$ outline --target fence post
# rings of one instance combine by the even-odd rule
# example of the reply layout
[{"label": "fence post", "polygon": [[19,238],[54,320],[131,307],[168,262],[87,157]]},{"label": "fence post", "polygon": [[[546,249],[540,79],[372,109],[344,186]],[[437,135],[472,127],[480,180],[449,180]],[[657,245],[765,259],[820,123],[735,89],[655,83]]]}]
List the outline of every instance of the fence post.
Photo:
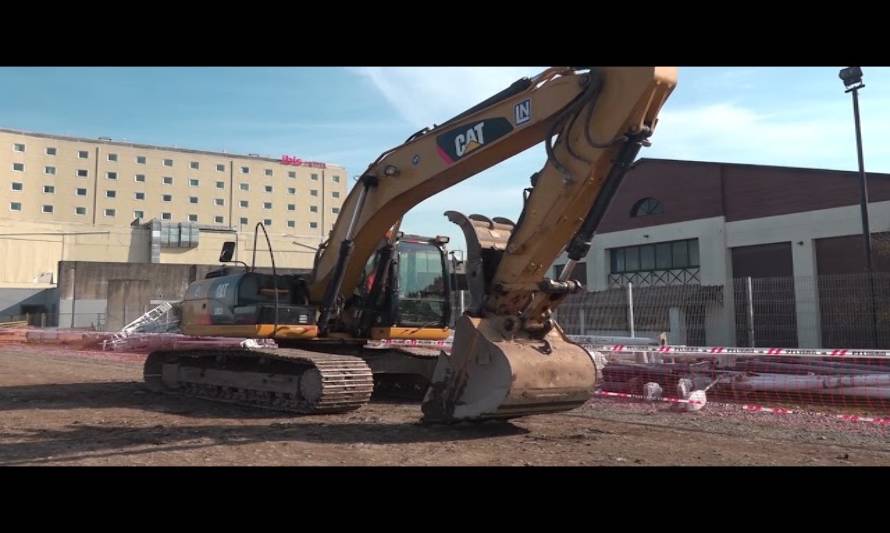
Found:
[{"label": "fence post", "polygon": [[632,283],[628,282],[627,287],[628,309],[628,320],[631,338],[635,337],[634,313],[633,312],[633,294]]},{"label": "fence post", "polygon": [[754,319],[753,298],[752,279],[749,275],[746,279],[747,308],[748,324],[749,347],[755,347],[754,328]]}]

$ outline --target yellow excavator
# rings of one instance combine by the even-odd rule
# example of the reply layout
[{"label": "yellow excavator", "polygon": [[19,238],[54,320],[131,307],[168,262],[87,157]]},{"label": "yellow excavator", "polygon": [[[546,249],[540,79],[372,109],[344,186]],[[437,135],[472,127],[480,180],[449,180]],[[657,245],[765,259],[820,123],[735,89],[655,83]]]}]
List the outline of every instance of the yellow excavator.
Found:
[{"label": "yellow excavator", "polygon": [[[658,113],[677,83],[675,67],[555,67],[520,81],[442,124],[416,132],[402,144],[381,154],[363,173],[345,201],[328,241],[319,249],[311,276],[277,275],[259,273],[248,267],[237,273],[227,267],[190,286],[182,302],[182,329],[185,334],[274,339],[279,348],[207,349],[153,352],[145,362],[145,381],[157,390],[299,413],[344,412],[368,403],[376,381],[403,384],[421,376],[424,422],[500,419],[572,409],[585,403],[594,391],[596,371],[587,350],[569,341],[551,315],[563,298],[584,288],[571,277],[574,265],[588,253],[591,240],[624,174],[655,129]],[[443,340],[450,335],[449,277],[444,245],[448,239],[407,236],[398,230],[401,217],[423,200],[543,141],[548,159],[542,169],[532,175],[518,222],[450,211],[445,215],[460,226],[467,240],[466,275],[472,303],[455,321],[451,354],[421,344]],[[545,278],[551,263],[564,252],[569,260],[558,279]],[[227,243],[220,260],[231,261],[233,247]]]}]

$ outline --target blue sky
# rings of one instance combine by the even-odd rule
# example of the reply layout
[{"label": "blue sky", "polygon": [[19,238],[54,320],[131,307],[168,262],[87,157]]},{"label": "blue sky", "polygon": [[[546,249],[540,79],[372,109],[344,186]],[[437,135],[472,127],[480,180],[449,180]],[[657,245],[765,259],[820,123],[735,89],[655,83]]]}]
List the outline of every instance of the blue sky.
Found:
[{"label": "blue sky", "polygon": [[[381,153],[399,144],[420,128],[440,123],[524,76],[538,73],[541,68],[416,68],[0,68],[0,127],[90,137],[108,136],[118,140],[281,157],[285,154],[344,165],[354,177]],[[651,147],[643,150],[640,156],[845,169],[857,168],[850,95],[844,94],[837,67],[813,68],[681,68],[678,87],[665,108]],[[521,193],[530,175],[544,163],[544,149],[539,145],[424,202],[408,214],[402,228],[415,233],[460,235],[442,214],[448,209],[516,219],[521,209]],[[884,144],[890,129],[890,68],[864,67],[866,88],[860,93],[866,169],[890,173],[890,148]]]}]

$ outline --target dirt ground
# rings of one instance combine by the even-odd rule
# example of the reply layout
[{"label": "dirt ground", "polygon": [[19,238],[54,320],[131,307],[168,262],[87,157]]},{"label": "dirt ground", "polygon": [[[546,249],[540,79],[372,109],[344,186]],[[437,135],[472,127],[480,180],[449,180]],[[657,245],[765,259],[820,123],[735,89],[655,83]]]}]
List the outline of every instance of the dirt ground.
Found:
[{"label": "dirt ground", "polygon": [[40,346],[0,346],[0,465],[330,465],[355,466],[378,465],[566,465],[890,465],[890,427],[846,421],[811,413],[780,415],[744,412],[740,406],[709,403],[700,413],[679,413],[667,405],[599,399],[569,413],[526,417],[506,423],[448,426],[422,426],[419,404],[373,403],[355,412],[338,415],[292,417],[235,406],[152,393],[141,388],[141,355],[72,351]]}]

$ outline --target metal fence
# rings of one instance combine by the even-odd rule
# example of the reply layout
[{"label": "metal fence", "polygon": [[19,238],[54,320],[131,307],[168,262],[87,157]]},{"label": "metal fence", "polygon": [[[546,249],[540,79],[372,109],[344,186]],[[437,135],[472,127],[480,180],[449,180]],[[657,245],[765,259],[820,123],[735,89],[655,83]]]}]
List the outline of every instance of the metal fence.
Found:
[{"label": "metal fence", "polygon": [[871,278],[866,274],[830,275],[811,277],[738,278],[725,286],[681,285],[656,287],[637,287],[630,283],[618,288],[572,295],[557,310],[556,319],[567,333],[579,335],[628,336],[656,337],[666,333],[668,343],[695,346],[718,345],[768,347],[876,348],[890,350],[890,273],[877,273]]}]

